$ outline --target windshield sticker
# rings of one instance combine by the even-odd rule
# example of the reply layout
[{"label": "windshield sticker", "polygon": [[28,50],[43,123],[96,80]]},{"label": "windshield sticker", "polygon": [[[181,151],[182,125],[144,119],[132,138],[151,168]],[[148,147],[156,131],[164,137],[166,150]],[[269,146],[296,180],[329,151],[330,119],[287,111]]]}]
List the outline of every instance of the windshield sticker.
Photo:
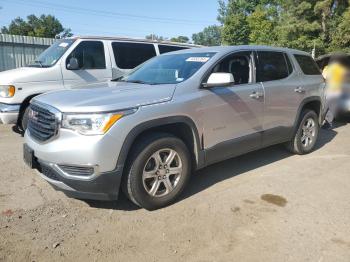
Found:
[{"label": "windshield sticker", "polygon": [[58,45],[61,47],[66,48],[68,45],[68,43],[64,42],[63,42]]},{"label": "windshield sticker", "polygon": [[189,57],[189,58],[185,60],[188,62],[196,62],[203,63],[207,62],[210,58],[208,57]]}]

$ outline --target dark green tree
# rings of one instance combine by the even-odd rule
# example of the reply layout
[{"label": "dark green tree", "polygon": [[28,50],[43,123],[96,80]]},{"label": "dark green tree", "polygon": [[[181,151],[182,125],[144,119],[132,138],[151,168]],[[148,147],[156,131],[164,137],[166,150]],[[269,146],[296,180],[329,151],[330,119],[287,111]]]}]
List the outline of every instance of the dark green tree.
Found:
[{"label": "dark green tree", "polygon": [[234,14],[229,16],[225,19],[225,22],[222,29],[222,40],[224,44],[229,45],[241,45],[248,44],[249,42],[250,29],[248,25],[248,23],[246,17],[238,14]]},{"label": "dark green tree", "polygon": [[321,27],[317,16],[314,11],[315,5],[317,1],[311,0],[306,1],[300,0],[295,1],[293,0],[287,0],[283,3],[282,8],[281,18],[279,24],[276,29],[276,33],[278,34],[278,44],[281,46],[288,47],[305,50],[310,52],[315,45],[319,51],[320,48],[324,49],[322,41],[320,37],[321,31]]},{"label": "dark green tree", "polygon": [[[272,29],[275,25],[275,21],[277,13],[277,8],[279,5],[279,1],[277,0],[219,0],[218,21],[223,25],[222,32],[222,37],[223,43],[232,45],[243,44],[249,44],[251,41],[261,43],[263,39],[258,38],[259,30],[263,29],[264,31]],[[259,24],[263,22],[263,26]],[[270,36],[268,36],[269,40],[270,42]]]},{"label": "dark green tree", "polygon": [[350,0],[282,0],[219,0],[218,20],[222,25],[222,39],[225,44],[258,44],[275,45],[294,48],[304,50],[310,52],[315,47],[318,55],[335,50],[343,49],[349,47],[349,26],[350,28],[349,16]]},{"label": "dark green tree", "polygon": [[173,37],[169,40],[173,42],[184,43],[188,43],[190,39],[186,36],[179,36],[177,37]]},{"label": "dark green tree", "polygon": [[208,46],[216,46],[221,45],[221,27],[216,25],[212,25],[205,28],[201,32],[193,34],[192,37],[194,44]]},{"label": "dark green tree", "polygon": [[160,36],[153,34],[149,34],[151,35],[146,35],[146,36],[145,38],[149,40],[163,41],[167,39],[166,38],[162,36]]},{"label": "dark green tree", "polygon": [[247,18],[249,29],[249,43],[252,44],[273,45],[277,45],[277,35],[275,31],[278,21],[278,15],[277,11],[275,7],[259,5]]},{"label": "dark green tree", "polygon": [[51,15],[42,15],[38,17],[34,15],[28,15],[26,22],[23,18],[18,17],[13,20],[8,27],[1,27],[1,33],[19,35],[29,36],[44,37],[52,38],[59,37],[67,37],[72,36],[71,30],[63,27],[58,19]]},{"label": "dark green tree", "polygon": [[334,31],[330,33],[332,39],[330,45],[328,49],[328,51],[343,51],[350,52],[350,7],[348,7],[346,11],[343,14],[340,20],[341,21]]}]

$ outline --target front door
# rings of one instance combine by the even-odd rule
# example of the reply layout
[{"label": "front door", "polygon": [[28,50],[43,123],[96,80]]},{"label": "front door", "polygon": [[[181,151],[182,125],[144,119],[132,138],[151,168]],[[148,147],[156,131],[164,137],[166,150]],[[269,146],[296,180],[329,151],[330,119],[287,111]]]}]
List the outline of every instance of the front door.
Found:
[{"label": "front door", "polygon": [[218,63],[214,68],[211,73],[218,72],[232,73],[234,77],[234,85],[227,87],[221,87],[219,86],[202,90],[202,106],[204,133],[203,141],[208,164],[232,157],[255,149],[261,147],[261,136],[263,116],[264,96],[263,86],[255,81],[255,64],[252,52],[247,51],[231,54]]},{"label": "front door", "polygon": [[[62,71],[62,75],[65,88],[71,88],[72,86],[83,85],[91,83],[101,82],[109,80],[112,78],[112,73],[111,69],[110,60],[106,54],[107,50],[103,41],[87,41],[87,40],[79,43],[71,53],[62,61],[61,65]],[[77,58],[79,66],[79,70],[68,70],[67,65],[71,57]]]}]

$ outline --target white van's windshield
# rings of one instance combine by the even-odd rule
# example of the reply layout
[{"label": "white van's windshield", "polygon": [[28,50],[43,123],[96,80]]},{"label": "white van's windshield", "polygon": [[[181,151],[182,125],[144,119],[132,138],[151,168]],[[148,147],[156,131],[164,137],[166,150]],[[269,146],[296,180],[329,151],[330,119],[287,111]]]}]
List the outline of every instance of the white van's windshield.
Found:
[{"label": "white van's windshield", "polygon": [[155,85],[158,84],[174,84],[182,82],[188,79],[200,69],[215,53],[213,52],[204,52],[202,53],[192,53],[170,54],[162,55],[154,58],[148,61],[136,68],[126,76],[115,79],[112,81],[130,82],[134,83],[149,84]]},{"label": "white van's windshield", "polygon": [[75,41],[75,39],[65,39],[63,40],[59,40],[53,44],[42,53],[39,55],[37,59],[30,64],[28,65],[31,67],[50,67],[54,65]]}]

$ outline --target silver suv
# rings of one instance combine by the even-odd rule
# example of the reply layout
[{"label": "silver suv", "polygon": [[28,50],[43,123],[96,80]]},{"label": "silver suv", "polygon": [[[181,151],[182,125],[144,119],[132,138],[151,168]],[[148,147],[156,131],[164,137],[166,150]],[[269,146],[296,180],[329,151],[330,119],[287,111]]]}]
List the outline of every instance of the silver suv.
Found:
[{"label": "silver suv", "polygon": [[315,147],[323,112],[323,79],[317,66],[309,54],[295,50],[257,46],[234,46],[193,49],[174,52],[155,57],[137,68],[124,77],[118,78],[97,88],[89,86],[85,89],[56,91],[35,97],[30,105],[28,130],[25,135],[24,160],[30,167],[39,169],[42,177],[56,188],[73,197],[104,200],[116,200],[121,187],[128,198],[137,205],[152,210],[172,203],[185,187],[192,172],[214,163],[274,144],[285,143],[290,151],[299,154],[309,153]]}]

